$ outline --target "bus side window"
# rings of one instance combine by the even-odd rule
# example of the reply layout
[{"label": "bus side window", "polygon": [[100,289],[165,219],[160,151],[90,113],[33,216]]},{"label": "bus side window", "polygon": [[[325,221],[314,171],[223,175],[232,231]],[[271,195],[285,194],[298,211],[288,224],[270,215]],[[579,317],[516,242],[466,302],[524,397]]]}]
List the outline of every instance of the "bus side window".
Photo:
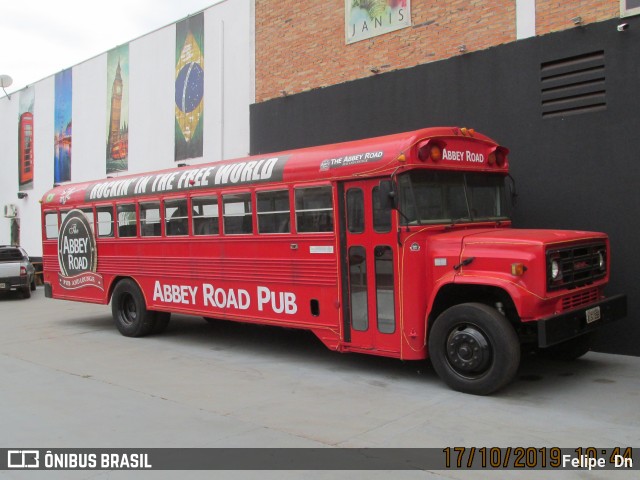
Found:
[{"label": "bus side window", "polygon": [[379,233],[386,233],[391,231],[391,208],[389,203],[382,205],[378,185],[372,189],[373,222],[374,230]]},{"label": "bus side window", "polygon": [[98,234],[99,237],[114,237],[114,230],[113,225],[114,221],[113,210],[112,206],[104,206],[100,207],[96,207],[97,220]]},{"label": "bus side window", "polygon": [[188,220],[187,199],[171,199],[164,202],[165,224],[165,234],[168,236],[177,236],[188,235]]},{"label": "bus side window", "polygon": [[245,234],[253,234],[251,193],[242,193],[240,194],[223,195],[223,207],[224,233],[228,235]]},{"label": "bus side window", "polygon": [[161,236],[160,209],[160,204],[157,202],[147,202],[139,204],[140,212],[140,230],[141,236]]},{"label": "bus side window", "polygon": [[258,228],[258,232],[262,234],[267,233],[290,233],[290,221],[289,190],[281,190],[279,191],[271,191],[259,192],[256,194],[257,202]]},{"label": "bus side window", "polygon": [[54,239],[58,237],[58,216],[57,212],[46,212],[45,215],[45,233],[47,239]]},{"label": "bus side window", "polygon": [[137,228],[136,209],[135,204],[117,205],[118,219],[118,237],[135,237],[137,234]]},{"label": "bus side window", "polygon": [[218,201],[217,197],[192,197],[193,233],[195,235],[213,235],[219,233],[219,224]]},{"label": "bus side window", "polygon": [[81,210],[85,216],[88,222],[91,227],[91,229],[93,232],[95,228],[94,225],[94,215],[93,208],[85,208]]},{"label": "bus side window", "polygon": [[296,226],[298,233],[319,232],[329,232],[333,231],[333,221],[332,190],[331,186],[323,186],[319,187],[297,188],[295,192]]},{"label": "bus side window", "polygon": [[365,229],[364,200],[364,195],[362,189],[358,188],[352,188],[347,191],[346,199],[347,209],[347,224],[349,232],[354,233],[363,233]]}]

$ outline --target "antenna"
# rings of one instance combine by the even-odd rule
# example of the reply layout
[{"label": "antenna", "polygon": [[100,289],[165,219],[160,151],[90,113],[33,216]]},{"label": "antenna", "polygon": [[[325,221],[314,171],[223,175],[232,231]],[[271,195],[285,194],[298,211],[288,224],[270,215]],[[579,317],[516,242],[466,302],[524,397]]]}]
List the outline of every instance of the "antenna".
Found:
[{"label": "antenna", "polygon": [[0,86],[9,100],[11,100],[11,99],[10,95],[6,92],[5,88],[6,88],[12,85],[13,81],[13,79],[8,75],[3,75],[5,74],[1,75],[0,76]]}]

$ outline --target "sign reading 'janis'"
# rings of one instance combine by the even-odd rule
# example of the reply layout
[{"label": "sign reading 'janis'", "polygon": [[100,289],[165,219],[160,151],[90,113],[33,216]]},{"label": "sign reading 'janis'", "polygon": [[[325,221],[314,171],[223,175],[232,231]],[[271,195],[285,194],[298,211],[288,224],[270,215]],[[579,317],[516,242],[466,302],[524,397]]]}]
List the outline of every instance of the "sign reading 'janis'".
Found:
[{"label": "sign reading 'janis'", "polygon": [[356,42],[400,29],[411,26],[410,0],[345,0],[345,38],[347,44]]}]

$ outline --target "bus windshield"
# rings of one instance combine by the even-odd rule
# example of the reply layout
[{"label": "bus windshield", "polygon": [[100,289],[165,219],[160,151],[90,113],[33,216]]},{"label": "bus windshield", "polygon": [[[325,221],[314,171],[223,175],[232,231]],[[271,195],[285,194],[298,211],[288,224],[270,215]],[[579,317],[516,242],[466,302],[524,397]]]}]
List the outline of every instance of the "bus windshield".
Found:
[{"label": "bus windshield", "polygon": [[401,225],[433,224],[484,221],[501,221],[509,219],[509,208],[505,193],[505,177],[501,175],[469,172],[451,172],[420,170],[414,170],[402,174],[398,177],[400,209],[402,213],[401,218]]}]

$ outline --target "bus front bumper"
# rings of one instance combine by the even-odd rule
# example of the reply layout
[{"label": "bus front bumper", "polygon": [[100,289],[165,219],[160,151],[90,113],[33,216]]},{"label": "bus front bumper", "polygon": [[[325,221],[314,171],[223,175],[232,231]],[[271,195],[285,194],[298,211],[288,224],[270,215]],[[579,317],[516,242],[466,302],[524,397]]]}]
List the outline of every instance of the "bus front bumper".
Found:
[{"label": "bus front bumper", "polygon": [[627,295],[617,295],[582,308],[544,318],[538,321],[538,347],[544,348],[561,343],[576,337],[595,331],[603,325],[608,324],[625,317],[627,313]]}]

